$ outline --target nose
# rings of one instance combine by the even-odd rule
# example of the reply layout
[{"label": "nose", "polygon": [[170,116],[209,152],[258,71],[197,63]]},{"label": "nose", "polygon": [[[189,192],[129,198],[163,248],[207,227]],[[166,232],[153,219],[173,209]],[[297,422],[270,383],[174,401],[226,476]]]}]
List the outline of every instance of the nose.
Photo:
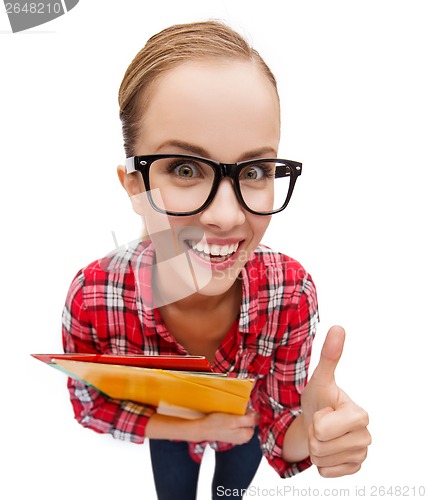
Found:
[{"label": "nose", "polygon": [[207,225],[215,226],[223,231],[228,231],[235,227],[243,224],[246,219],[245,211],[238,201],[234,189],[232,180],[228,178],[223,178],[220,183],[216,194],[213,200],[207,208],[200,214],[200,222]]}]

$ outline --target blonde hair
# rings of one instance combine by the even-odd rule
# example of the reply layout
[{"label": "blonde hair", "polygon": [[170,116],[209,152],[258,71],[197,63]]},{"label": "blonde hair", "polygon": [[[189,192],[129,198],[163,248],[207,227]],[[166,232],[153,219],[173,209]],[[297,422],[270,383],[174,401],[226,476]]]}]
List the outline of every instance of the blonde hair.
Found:
[{"label": "blonde hair", "polygon": [[184,62],[209,58],[222,58],[256,62],[265,74],[277,93],[277,86],[275,77],[265,62],[256,50],[252,48],[244,38],[228,26],[218,21],[207,21],[172,26],[151,37],[143,48],[135,57],[127,69],[121,84],[118,97],[120,109],[120,115],[126,156],[133,156],[142,116],[142,109],[148,98],[148,92],[154,81],[167,71]]}]

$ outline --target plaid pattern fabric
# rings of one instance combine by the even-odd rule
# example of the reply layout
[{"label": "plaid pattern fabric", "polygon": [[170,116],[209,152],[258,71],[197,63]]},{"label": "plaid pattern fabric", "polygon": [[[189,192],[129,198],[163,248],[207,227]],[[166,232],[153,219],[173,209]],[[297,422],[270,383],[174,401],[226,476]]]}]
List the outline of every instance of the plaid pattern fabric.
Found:
[{"label": "plaid pattern fabric", "polygon": [[[285,432],[293,420],[300,412],[300,396],[306,383],[312,343],[318,320],[316,289],[309,274],[295,260],[260,245],[253,254],[241,274],[243,295],[239,320],[226,336],[216,354],[213,370],[241,378],[249,376],[256,380],[251,396],[251,407],[260,414],[259,435],[263,452],[269,462],[282,477],[290,477],[310,466],[309,458],[297,464],[286,463],[282,458],[282,449]],[[151,274],[154,252],[151,242],[139,242],[134,247],[92,263],[77,274],[70,287],[63,314],[63,343],[65,352],[98,353],[128,355],[189,354],[175,340],[169,332],[153,302],[151,290]],[[94,389],[69,378],[68,386],[76,419],[84,426],[101,433],[109,433],[117,438],[137,443],[144,442],[145,427],[155,408],[109,398]],[[189,443],[189,452],[195,460],[200,461],[207,443]],[[229,449],[232,445],[218,442],[208,444],[217,451]]]}]

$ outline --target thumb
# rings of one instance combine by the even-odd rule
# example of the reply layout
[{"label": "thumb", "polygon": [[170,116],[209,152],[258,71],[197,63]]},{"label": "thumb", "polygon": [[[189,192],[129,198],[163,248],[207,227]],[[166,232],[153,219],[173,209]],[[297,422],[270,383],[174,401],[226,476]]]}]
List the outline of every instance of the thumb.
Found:
[{"label": "thumb", "polygon": [[328,383],[334,380],[334,375],[336,367],[342,354],[345,338],[345,330],[339,326],[332,326],[329,330],[322,348],[318,365],[315,370],[312,377],[318,383]]}]

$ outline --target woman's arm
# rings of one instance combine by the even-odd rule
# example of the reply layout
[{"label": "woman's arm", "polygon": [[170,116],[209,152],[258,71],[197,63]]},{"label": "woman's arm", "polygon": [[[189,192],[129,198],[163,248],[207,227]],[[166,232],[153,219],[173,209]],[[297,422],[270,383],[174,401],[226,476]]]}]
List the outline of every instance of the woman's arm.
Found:
[{"label": "woman's arm", "polygon": [[[93,388],[69,378],[68,386],[76,420],[85,427],[101,433],[108,433],[117,438],[141,444],[145,437],[156,439],[173,439],[196,442],[205,441],[219,441],[234,444],[241,444],[249,441],[253,434],[257,421],[256,415],[252,412],[244,416],[216,413],[194,420],[178,418],[157,414],[155,408],[138,404],[128,401],[122,401],[110,398]],[[101,352],[97,335],[92,327],[83,298],[84,273],[78,273],[70,287],[63,315],[63,344],[65,352]]]},{"label": "woman's arm", "polygon": [[190,420],[158,414],[153,414],[149,419],[145,429],[145,437],[155,439],[165,439],[189,441],[195,442],[208,441],[219,441],[234,444],[242,444],[248,442],[251,438],[258,420],[258,415],[252,411],[243,416],[239,416],[222,413],[213,413],[200,418]]},{"label": "woman's arm", "polygon": [[284,438],[282,458],[289,463],[297,463],[309,457],[308,436],[306,429],[304,425],[303,415],[301,413],[291,424],[287,430]]},{"label": "woman's arm", "polygon": [[[272,316],[278,326],[276,335],[279,342],[272,355],[269,372],[259,382],[259,386],[253,408],[260,413],[260,437],[263,451],[268,461],[280,476],[286,478],[297,474],[311,465],[307,443],[307,437],[301,414],[301,397],[306,383],[313,339],[315,335],[318,319],[316,290],[310,276],[294,261],[290,261],[285,271],[289,279],[285,280],[283,288],[288,293],[279,295],[283,303],[277,310],[279,316]],[[293,281],[292,276],[298,278]]]},{"label": "woman's arm", "polygon": [[336,385],[334,373],[344,347],[345,331],[340,327],[335,326],[330,329],[323,346],[318,365],[301,396],[302,413],[291,434],[288,438],[290,449],[284,449],[283,454],[297,454],[305,450],[307,445],[312,463],[317,466],[320,474],[325,477],[337,477],[357,472],[360,468],[367,455],[367,448],[371,442],[371,437],[367,428],[369,420],[367,413],[350,399],[346,393]]},{"label": "woman's arm", "polygon": [[[145,427],[149,419],[155,412],[155,408],[137,404],[132,402],[113,399],[86,385],[79,381],[68,378],[68,388],[76,420],[83,426],[100,433],[108,433],[119,439],[136,443],[144,443]],[[79,272],[74,279],[68,292],[65,306],[63,312],[63,323],[62,332],[64,353],[101,353],[97,335],[91,324],[83,297],[83,290],[84,276],[83,272]]]}]

